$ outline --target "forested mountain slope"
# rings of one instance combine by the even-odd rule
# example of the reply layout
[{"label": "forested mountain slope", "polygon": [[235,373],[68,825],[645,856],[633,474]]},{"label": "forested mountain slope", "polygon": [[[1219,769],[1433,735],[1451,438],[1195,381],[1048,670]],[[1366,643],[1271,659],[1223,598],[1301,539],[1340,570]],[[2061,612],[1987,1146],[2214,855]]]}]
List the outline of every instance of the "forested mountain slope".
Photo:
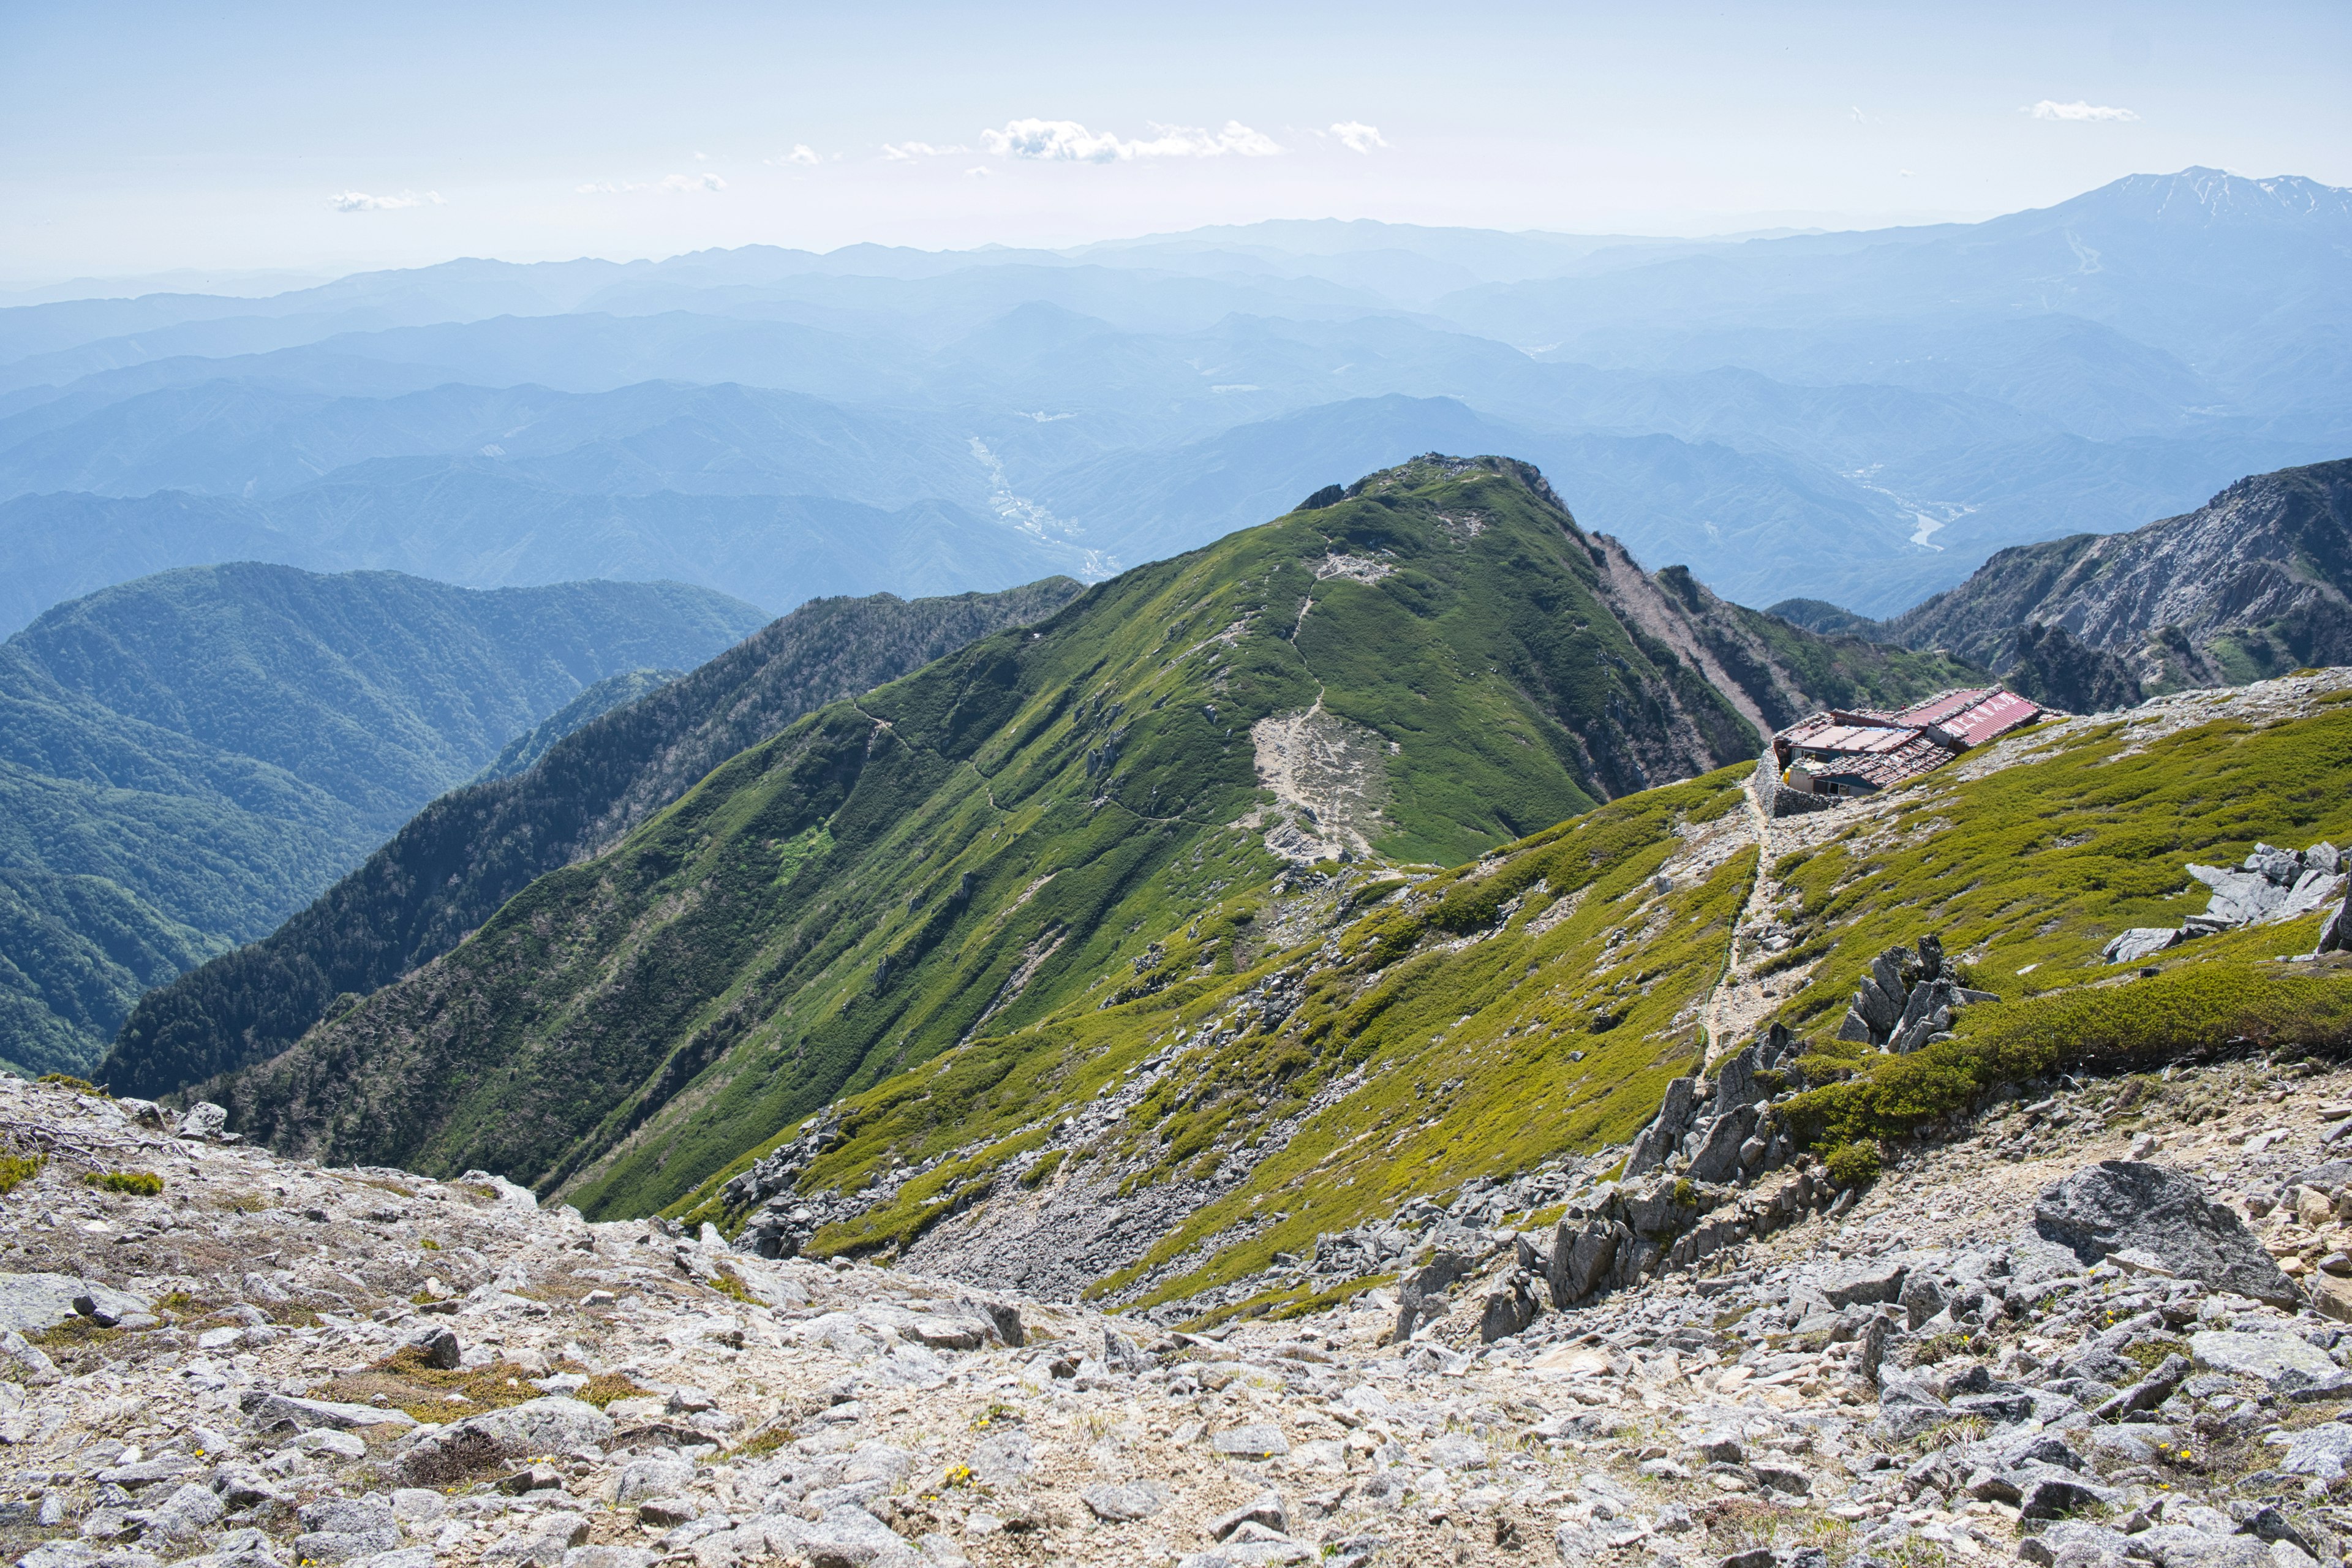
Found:
[{"label": "forested mountain slope", "polygon": [[1080,591],[1073,580],[1058,578],[1004,593],[905,602],[887,595],[808,603],[685,677],[572,731],[519,774],[457,790],[432,803],[361,865],[266,939],[222,956],[141,1000],[99,1076],[123,1091],[153,1094],[267,1057],[291,1043],[335,1005],[373,991],[446,951],[531,879],[599,848],[675,800],[713,767],[824,703],[866,689],[999,627],[1043,618]]},{"label": "forested mountain slope", "polygon": [[1622,795],[1753,757],[1759,737],[1741,707],[1815,705],[1769,670],[1834,670],[1853,688],[1890,698],[1941,681],[1951,666],[1776,628],[1790,651],[1734,699],[1675,648],[1743,618],[1680,583],[1643,578],[1620,551],[1580,530],[1534,469],[1507,459],[1426,458],[1357,482],[1344,498],[1097,585],[1038,627],[998,633],[856,701],[833,704],[731,760],[605,855],[541,878],[446,956],[338,1016],[277,1058],[214,1086],[251,1134],[334,1159],[487,1165],[611,1213],[668,1203],[809,1110],[968,1041],[1022,1027],[1125,975],[1151,987],[1181,978],[1160,965],[1179,944],[1230,969],[1259,942],[1257,900],[1311,864],[1459,861]]},{"label": "forested mountain slope", "polygon": [[435,795],[478,772],[512,734],[541,721],[596,680],[643,665],[699,662],[760,622],[757,610],[719,594],[673,584],[593,583],[481,593],[382,572],[326,578],[287,567],[245,563],[168,572],[56,606],[0,647],[0,1058],[19,1067],[87,1071],[142,991],[234,944],[267,933]]}]

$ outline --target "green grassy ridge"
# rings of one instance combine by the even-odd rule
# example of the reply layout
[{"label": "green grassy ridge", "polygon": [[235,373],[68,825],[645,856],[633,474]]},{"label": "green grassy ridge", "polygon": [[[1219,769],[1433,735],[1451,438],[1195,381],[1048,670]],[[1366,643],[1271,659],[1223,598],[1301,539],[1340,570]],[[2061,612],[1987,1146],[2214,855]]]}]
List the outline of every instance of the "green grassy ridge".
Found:
[{"label": "green grassy ridge", "polygon": [[[531,886],[457,949],[217,1090],[262,1137],[341,1160],[502,1169],[606,1215],[669,1205],[831,1099],[919,1065],[975,1033],[1007,1034],[1108,989],[1153,942],[1178,942],[1202,915],[1265,890],[1281,867],[1235,820],[1259,803],[1250,724],[1316,702],[1382,737],[1392,789],[1385,850],[1461,858],[1580,809],[1643,769],[1690,772],[1753,753],[1754,735],[1711,688],[1694,698],[1599,601],[1589,542],[1507,462],[1408,466],[1340,506],[1290,517],[1098,585],[1036,627],[992,637],[855,701],[831,707],[728,763],[610,854]],[[1381,583],[1316,578],[1313,565],[1337,551],[1395,564]],[[831,843],[778,886],[776,847],[822,826]],[[1246,971],[1260,956],[1239,932],[1211,962]],[[1675,751],[1712,730],[1726,754]]]},{"label": "green grassy ridge", "polygon": [[[1100,1282],[1102,1294],[1129,1294],[1148,1274],[1175,1267],[1139,1296],[1146,1302],[1189,1294],[1262,1268],[1276,1251],[1310,1247],[1315,1236],[1390,1214],[1405,1197],[1628,1138],[1702,1047],[1695,1016],[1726,962],[1731,924],[1754,875],[1752,849],[1655,900],[1650,881],[1691,829],[1738,806],[1746,769],[1738,765],[1687,784],[1637,793],[1391,898],[1339,930],[1328,963],[1321,942],[1269,955],[1257,965],[1106,1008],[1079,1003],[1018,1034],[980,1040],[839,1106],[845,1142],[811,1168],[808,1186],[855,1190],[894,1163],[969,1152],[905,1184],[889,1205],[820,1233],[812,1250],[866,1254],[900,1248],[1044,1139],[1045,1126],[1231,1009],[1271,973],[1297,972],[1306,998],[1278,1028],[1184,1052],[1120,1124],[1062,1163],[1080,1178],[1094,1159],[1133,1167],[1121,1194],[1252,1148],[1336,1080],[1360,1071],[1364,1081],[1293,1130],[1237,1189],[1191,1215],[1135,1265]],[[1611,938],[1643,905],[1657,935],[1612,950]],[[1162,967],[1190,973],[1193,951],[1171,948]],[[716,1197],[716,1181],[677,1205],[688,1213]],[[1557,923],[1545,920],[1561,899],[1577,900]]]},{"label": "green grassy ridge", "polygon": [[[1811,933],[1800,945],[1822,955],[1805,985],[1786,999],[1778,1016],[1800,1033],[1832,1033],[1873,954],[1933,931],[1980,986],[2013,1000],[2113,975],[2098,956],[2106,941],[2126,927],[2173,926],[2205,908],[2209,890],[2186,876],[2187,862],[2234,866],[2256,843],[2352,842],[2352,804],[2341,784],[2352,772],[2352,689],[2324,693],[2312,714],[2258,726],[2227,717],[2180,731],[2142,750],[2127,720],[2072,731],[2053,730],[2020,762],[1975,781],[1960,766],[1929,774],[1896,791],[1890,818],[1856,823],[1817,849],[1788,858],[1772,868],[1789,920]],[[2152,962],[2165,967],[2308,950],[2318,916],[2300,923],[2224,934],[2169,950]]]}]

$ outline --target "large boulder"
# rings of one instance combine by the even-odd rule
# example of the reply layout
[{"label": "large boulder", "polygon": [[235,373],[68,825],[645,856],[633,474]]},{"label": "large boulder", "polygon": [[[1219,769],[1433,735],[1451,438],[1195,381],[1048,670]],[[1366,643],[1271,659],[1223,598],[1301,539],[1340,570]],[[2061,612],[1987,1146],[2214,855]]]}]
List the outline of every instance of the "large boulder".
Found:
[{"label": "large boulder", "polygon": [[2185,1174],[2141,1161],[2104,1161],[2045,1187],[2036,1202],[2035,1230],[2044,1238],[2069,1247],[2083,1263],[2094,1264],[2114,1252],[2140,1249],[2163,1259],[2174,1274],[2284,1308],[2302,1305],[2302,1296],[2232,1208],[2210,1201],[2201,1184]]},{"label": "large boulder", "polygon": [[469,1417],[420,1437],[398,1457],[397,1465],[401,1479],[412,1485],[440,1485],[461,1478],[481,1468],[548,1454],[561,1454],[583,1446],[599,1445],[614,1431],[613,1420],[593,1405],[565,1397],[547,1397]]},{"label": "large boulder", "polygon": [[2352,1395],[2352,1373],[2340,1368],[2326,1352],[2292,1334],[2213,1331],[2191,1335],[2190,1348],[2198,1362],[2216,1371],[2259,1379],[2275,1394],[2295,1400],[2338,1399]]},{"label": "large boulder", "polygon": [[88,1295],[98,1310],[117,1320],[134,1312],[148,1312],[151,1304],[144,1300],[77,1277],[55,1273],[0,1273],[0,1329],[31,1334],[49,1330],[78,1316],[75,1298]]}]

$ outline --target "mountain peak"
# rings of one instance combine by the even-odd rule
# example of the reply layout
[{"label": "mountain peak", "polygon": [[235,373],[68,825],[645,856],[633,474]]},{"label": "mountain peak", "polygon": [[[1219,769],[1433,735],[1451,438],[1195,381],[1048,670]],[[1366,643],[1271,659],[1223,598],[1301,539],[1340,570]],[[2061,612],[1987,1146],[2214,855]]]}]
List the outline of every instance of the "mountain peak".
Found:
[{"label": "mountain peak", "polygon": [[2095,213],[2181,227],[2204,227],[2252,224],[2283,226],[2352,224],[2352,191],[2294,174],[2254,179],[2204,166],[2192,166],[2169,174],[2145,174],[2127,176],[2044,210],[2052,214]]}]

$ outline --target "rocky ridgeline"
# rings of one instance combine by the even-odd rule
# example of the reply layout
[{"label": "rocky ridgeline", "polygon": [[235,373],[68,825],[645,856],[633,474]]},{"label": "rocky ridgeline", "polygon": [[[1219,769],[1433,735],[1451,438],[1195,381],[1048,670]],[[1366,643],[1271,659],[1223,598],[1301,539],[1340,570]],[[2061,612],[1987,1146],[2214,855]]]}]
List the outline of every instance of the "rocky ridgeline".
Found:
[{"label": "rocky ridgeline", "polygon": [[2187,874],[2211,889],[2206,911],[2188,918],[2179,928],[2130,928],[2108,942],[2101,955],[2108,963],[2135,963],[2188,941],[2248,926],[2273,924],[2301,919],[2342,896],[2345,904],[2323,930],[2319,952],[2338,951],[2352,938],[2352,893],[2347,893],[2346,858],[2334,846],[2322,842],[2299,852],[2259,842],[2236,869],[2189,864]]}]

